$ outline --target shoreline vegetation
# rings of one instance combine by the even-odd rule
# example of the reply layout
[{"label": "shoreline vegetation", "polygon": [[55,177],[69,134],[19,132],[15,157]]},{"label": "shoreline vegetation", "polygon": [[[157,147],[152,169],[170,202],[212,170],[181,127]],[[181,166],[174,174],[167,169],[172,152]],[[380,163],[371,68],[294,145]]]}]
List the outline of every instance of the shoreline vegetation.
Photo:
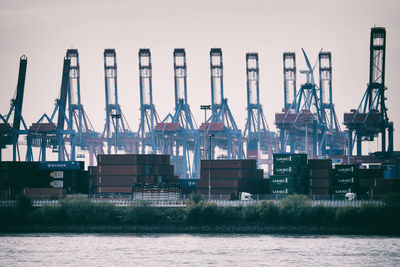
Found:
[{"label": "shoreline vegetation", "polygon": [[314,234],[335,235],[400,235],[400,194],[390,194],[384,200],[386,205],[377,207],[365,206],[359,208],[351,207],[344,207],[336,208],[320,206],[310,207],[305,196],[297,195],[287,196],[278,207],[272,202],[264,201],[259,204],[240,207],[219,207],[212,203],[205,203],[198,196],[194,195],[186,207],[151,207],[145,201],[133,206],[119,207],[109,203],[93,203],[89,199],[80,197],[62,200],[59,206],[53,206],[33,207],[30,198],[21,195],[16,206],[0,207],[0,233],[173,233],[236,234],[291,234],[310,235]]}]

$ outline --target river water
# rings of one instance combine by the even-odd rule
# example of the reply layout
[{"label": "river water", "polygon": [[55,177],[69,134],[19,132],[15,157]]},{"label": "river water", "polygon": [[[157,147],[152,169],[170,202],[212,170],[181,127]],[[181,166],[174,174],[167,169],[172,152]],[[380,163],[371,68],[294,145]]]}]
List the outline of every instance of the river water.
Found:
[{"label": "river water", "polygon": [[305,236],[265,235],[221,235],[187,234],[71,234],[19,234],[15,235],[0,235],[0,266],[206,266],[327,266],[400,266],[400,238],[352,236]]}]

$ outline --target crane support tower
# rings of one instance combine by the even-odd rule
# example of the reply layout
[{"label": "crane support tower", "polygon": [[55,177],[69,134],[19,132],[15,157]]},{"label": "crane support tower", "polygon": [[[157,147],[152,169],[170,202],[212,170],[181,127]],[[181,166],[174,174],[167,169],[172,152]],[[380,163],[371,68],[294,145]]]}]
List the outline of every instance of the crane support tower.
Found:
[{"label": "crane support tower", "polygon": [[247,144],[247,159],[257,159],[260,163],[264,163],[261,157],[261,151],[268,155],[269,161],[265,161],[268,165],[268,171],[272,172],[272,159],[273,151],[277,149],[278,143],[275,133],[270,131],[260,102],[259,89],[259,68],[258,53],[247,53],[246,56],[247,92],[247,121],[244,134]]},{"label": "crane support tower", "polygon": [[[155,125],[160,121],[157,113],[153,104],[152,85],[152,71],[151,54],[149,49],[140,49],[138,53],[139,61],[139,68],[140,90],[140,107],[141,117],[138,132],[138,136],[140,140],[141,144],[141,154],[149,153],[156,154],[157,150],[154,129]],[[151,151],[146,151],[146,147],[149,147]]]},{"label": "crane support tower", "polygon": [[[13,145],[13,150],[12,154],[13,158],[13,161],[20,160],[20,155],[19,151],[18,142],[19,135],[23,134],[27,134],[28,130],[26,125],[22,116],[22,111],[24,91],[27,66],[27,58],[24,54],[20,57],[18,79],[15,97],[11,101],[11,105],[8,113],[4,116],[0,115],[0,163],[2,160],[2,149],[6,148],[6,145]],[[9,122],[12,115],[13,115],[13,122],[12,127]],[[21,121],[23,125],[23,130],[21,130]]]},{"label": "crane support tower", "polygon": [[327,128],[326,140],[326,144],[328,148],[324,153],[330,155],[343,155],[345,152],[346,136],[341,130],[340,125],[338,121],[333,102],[332,83],[332,69],[331,52],[327,52],[321,51],[318,56],[319,68],[319,95],[321,110],[326,122]]},{"label": "crane support tower", "polygon": [[296,60],[295,53],[293,52],[287,52],[283,53],[283,64],[284,86],[284,109],[288,110],[289,109],[295,107],[296,105],[295,100],[296,102]]},{"label": "crane support tower", "polygon": [[173,53],[174,63],[174,81],[175,103],[175,110],[174,114],[169,113],[163,120],[155,126],[155,131],[157,135],[158,142],[162,148],[162,153],[171,155],[171,161],[174,165],[180,179],[200,178],[200,146],[199,135],[197,130],[197,126],[192,113],[188,104],[187,95],[187,73],[186,54],[184,49],[180,48],[176,48]]},{"label": "crane support tower", "polygon": [[107,144],[107,153],[110,154],[113,145],[116,153],[118,153],[118,149],[127,149],[133,142],[134,135],[132,132],[119,104],[118,99],[117,72],[117,65],[115,49],[104,49],[104,66],[105,88],[106,112],[106,122],[102,137],[105,137]]},{"label": "crane support tower", "polygon": [[[70,59],[69,81],[68,96],[68,108],[69,120],[71,127],[76,133],[76,146],[80,148],[81,150],[89,152],[89,166],[94,166],[94,159],[98,153],[102,153],[102,145],[103,141],[100,133],[96,132],[95,131],[81,101],[80,73],[79,54],[77,49],[68,49],[65,56]],[[84,154],[77,154],[78,159],[84,157]]]},{"label": "crane support tower", "polygon": [[[56,104],[51,116],[43,114],[37,122],[32,124],[29,128],[29,133],[27,139],[28,145],[36,146],[40,147],[39,161],[46,161],[46,151],[48,147],[52,147],[54,152],[58,152],[58,160],[63,161],[68,160],[75,161],[75,132],[72,127],[72,123],[71,118],[68,118],[67,102],[69,85],[69,79],[70,65],[71,61],[69,57],[64,57],[61,86],[59,98],[56,100]],[[27,160],[33,160],[32,151],[27,150]],[[70,152],[68,153],[65,140],[69,140],[70,144]],[[57,123],[54,122],[57,113]],[[63,129],[67,123],[67,129]]]},{"label": "crane support tower", "polygon": [[[352,154],[354,144],[356,141],[357,149],[357,156],[362,156],[362,141],[372,141],[381,134],[381,152],[393,152],[393,122],[389,121],[385,100],[385,89],[385,71],[386,49],[386,29],[382,27],[371,28],[370,41],[370,58],[369,81],[367,88],[357,109],[353,109],[348,113],[344,113],[344,123],[348,130],[348,146],[349,154]],[[385,141],[388,136],[388,147]]]},{"label": "crane support tower", "polygon": [[[238,127],[228,106],[228,100],[224,98],[223,89],[223,69],[222,50],[219,48],[212,48],[210,51],[210,64],[211,86],[211,115],[206,122],[201,124],[199,130],[203,136],[201,139],[205,140],[208,138],[204,138],[204,133],[213,137],[212,145],[210,145],[212,151],[209,153],[213,158],[214,152],[214,148],[217,147],[222,150],[226,151],[226,154],[218,156],[220,157],[229,159],[236,158],[241,159],[243,151],[242,142],[242,136],[241,131]],[[203,143],[204,152],[206,152],[207,145]]]}]

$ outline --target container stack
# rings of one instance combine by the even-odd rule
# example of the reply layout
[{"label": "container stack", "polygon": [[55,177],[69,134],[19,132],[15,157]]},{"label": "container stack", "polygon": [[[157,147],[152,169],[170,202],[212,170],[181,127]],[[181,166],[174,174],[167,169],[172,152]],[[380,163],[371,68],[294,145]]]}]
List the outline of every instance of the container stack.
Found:
[{"label": "container stack", "polygon": [[359,176],[358,190],[358,194],[361,195],[366,196],[370,196],[373,194],[373,190],[375,186],[375,180],[378,179],[378,180],[383,179],[384,175],[384,170],[381,168],[373,168],[369,169],[358,169],[359,173],[358,178]]},{"label": "container stack", "polygon": [[269,190],[270,194],[277,195],[287,195],[295,193],[300,194],[305,194],[307,189],[307,154],[287,154],[284,153],[280,154],[273,154],[273,171],[274,175],[270,176],[269,183]]},{"label": "container stack", "polygon": [[358,193],[359,175],[359,165],[345,164],[340,165],[336,165],[333,171],[333,187],[332,194],[336,197],[344,197],[345,193],[352,192]]},{"label": "container stack", "polygon": [[393,179],[389,178],[385,178],[383,179],[375,179],[374,181],[374,185],[372,194],[375,196],[379,196],[381,197],[390,192],[396,193],[400,193],[400,179],[397,178]]},{"label": "container stack", "polygon": [[263,170],[258,170],[256,164],[256,160],[201,160],[201,179],[197,181],[196,190],[197,193],[206,197],[208,196],[209,180],[209,175],[210,177],[211,192],[212,198],[227,199],[237,199],[239,196],[239,192],[248,192],[254,194],[266,194],[267,190],[267,183],[265,179],[263,179]]},{"label": "container stack", "polygon": [[170,163],[169,155],[151,155],[129,154],[125,154],[123,155],[98,155],[98,164],[96,172],[95,191],[96,193],[113,194],[131,194],[133,186],[136,184],[149,185],[177,183],[177,178],[174,174],[174,167]]},{"label": "container stack", "polygon": [[308,189],[310,195],[323,195],[325,196],[330,194],[332,187],[332,159],[309,159],[308,162],[308,169],[309,191]]},{"label": "container stack", "polygon": [[48,162],[0,162],[0,198],[5,199],[14,199],[19,194],[25,194],[35,199],[44,198],[58,198],[65,195],[66,193],[70,194],[79,193],[88,194],[88,178],[87,173],[84,169],[84,162],[72,161],[50,161]]}]

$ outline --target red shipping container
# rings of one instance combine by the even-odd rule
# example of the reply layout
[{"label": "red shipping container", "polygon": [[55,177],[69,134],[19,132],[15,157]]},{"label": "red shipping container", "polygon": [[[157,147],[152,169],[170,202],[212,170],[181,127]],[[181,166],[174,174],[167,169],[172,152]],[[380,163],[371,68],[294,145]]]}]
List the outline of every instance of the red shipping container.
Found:
[{"label": "red shipping container", "polygon": [[142,163],[140,159],[143,155],[135,154],[112,155],[108,155],[102,154],[97,156],[97,161],[99,166],[102,165],[138,165]]},{"label": "red shipping container", "polygon": [[98,187],[97,189],[97,193],[132,193],[132,187]]},{"label": "red shipping container", "polygon": [[[237,179],[220,179],[218,180],[212,180],[210,181],[212,189],[213,188],[237,188],[239,187],[239,183]],[[208,188],[209,181],[207,180],[209,179],[201,179],[197,181],[196,189],[197,188]]]},{"label": "red shipping container", "polygon": [[205,169],[201,169],[200,177],[203,178],[208,178],[209,173],[211,178],[239,178],[241,179],[246,178],[250,178],[248,179],[254,178],[255,174],[255,170],[249,169],[210,169],[212,170]]},{"label": "red shipping container", "polygon": [[137,176],[98,176],[97,179],[97,186],[131,186],[137,183]]},{"label": "red shipping container", "polygon": [[201,169],[208,169],[210,165],[212,169],[256,169],[257,165],[257,161],[249,159],[250,160],[201,160]]},{"label": "red shipping container", "polygon": [[50,188],[27,188],[23,189],[23,193],[28,196],[34,198],[56,198],[54,197],[60,198],[65,196],[66,194],[66,189],[60,188],[54,188],[48,187]]},{"label": "red shipping container", "polygon": [[99,176],[110,175],[139,175],[144,174],[144,167],[140,165],[101,165],[99,166],[98,167],[97,172]]}]

